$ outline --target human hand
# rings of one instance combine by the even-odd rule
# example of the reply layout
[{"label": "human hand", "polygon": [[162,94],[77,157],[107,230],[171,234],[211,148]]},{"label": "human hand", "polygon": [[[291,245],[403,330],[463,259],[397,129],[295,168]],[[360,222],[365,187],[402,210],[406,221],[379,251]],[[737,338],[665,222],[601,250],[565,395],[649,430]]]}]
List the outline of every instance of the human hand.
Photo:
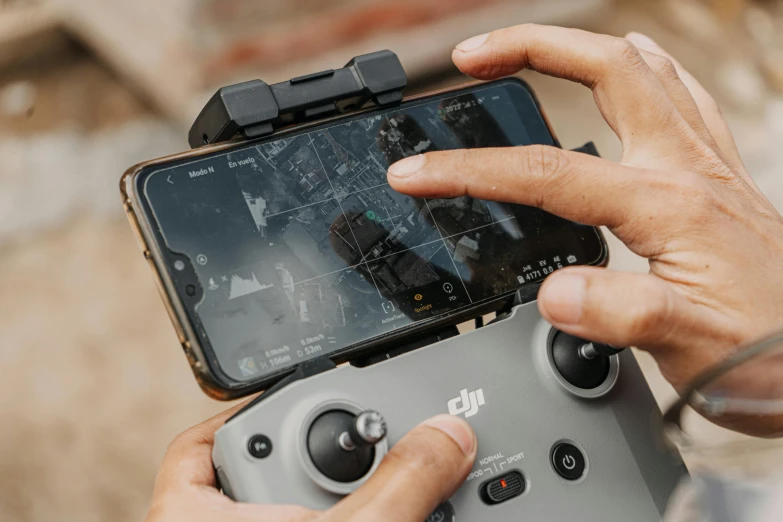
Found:
[{"label": "human hand", "polygon": [[422,522],[464,482],[474,462],[477,446],[474,433],[465,421],[448,415],[437,416],[416,427],[391,449],[373,475],[362,487],[327,511],[319,511],[291,505],[258,505],[235,502],[217,491],[211,456],[215,431],[243,405],[239,405],[182,433],[169,446],[158,474],[147,522],[230,522],[253,521],[295,522],[366,521]]},{"label": "human hand", "polygon": [[456,197],[466,195],[534,206],[576,222],[607,227],[633,251],[649,260],[649,274],[622,273],[594,267],[575,267],[558,270],[544,282],[537,298],[542,315],[556,327],[574,335],[620,346],[633,345],[653,353],[665,377],[679,389],[696,375],[726,357],[737,346],[783,327],[783,278],[779,277],[783,253],[783,219],[752,181],[741,160],[732,136],[715,102],[699,83],[650,39],[638,33],[619,38],[556,27],[522,25],[475,37],[457,46],[452,59],[463,72],[487,81],[528,68],[590,87],[602,115],[623,143],[623,156],[620,163],[545,146],[435,152],[408,158],[389,167],[389,183],[398,191],[418,197]]}]

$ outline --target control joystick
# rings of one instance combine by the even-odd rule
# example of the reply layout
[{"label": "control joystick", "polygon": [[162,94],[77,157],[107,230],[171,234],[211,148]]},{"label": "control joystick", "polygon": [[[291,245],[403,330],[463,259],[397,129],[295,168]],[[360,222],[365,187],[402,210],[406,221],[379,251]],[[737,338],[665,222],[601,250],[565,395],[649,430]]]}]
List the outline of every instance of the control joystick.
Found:
[{"label": "control joystick", "polygon": [[370,472],[376,457],[376,445],[385,439],[387,432],[386,422],[380,413],[370,410],[355,415],[343,410],[331,410],[322,414],[313,421],[307,436],[307,449],[310,458],[318,471],[331,480],[342,483],[351,483],[362,479]]},{"label": "control joystick", "polygon": [[616,362],[612,358],[625,348],[619,348],[606,344],[593,342],[559,331],[554,331],[550,338],[550,358],[555,371],[569,385],[579,390],[598,390],[605,393],[611,388],[616,371]]},{"label": "control joystick", "polygon": [[346,451],[353,451],[358,448],[369,447],[373,447],[386,437],[387,429],[386,422],[381,414],[372,410],[368,410],[358,415],[348,431],[341,433],[338,439],[339,446]]}]

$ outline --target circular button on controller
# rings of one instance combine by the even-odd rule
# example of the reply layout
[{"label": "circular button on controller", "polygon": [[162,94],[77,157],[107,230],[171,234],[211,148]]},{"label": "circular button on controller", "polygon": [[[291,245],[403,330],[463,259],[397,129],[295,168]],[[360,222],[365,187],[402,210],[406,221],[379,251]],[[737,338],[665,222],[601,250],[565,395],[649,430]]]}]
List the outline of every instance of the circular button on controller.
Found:
[{"label": "circular button on controller", "polygon": [[567,480],[573,481],[577,480],[583,476],[586,468],[586,461],[584,456],[580,450],[572,444],[563,442],[556,444],[551,453],[551,461],[554,469],[558,475]]},{"label": "circular button on controller", "polygon": [[426,522],[454,522],[456,521],[454,510],[450,502],[447,501],[437,507],[435,511],[424,521]]},{"label": "circular button on controller", "polygon": [[248,442],[248,450],[251,455],[256,458],[261,459],[268,457],[272,451],[272,442],[267,436],[258,434],[253,436],[252,436]]}]

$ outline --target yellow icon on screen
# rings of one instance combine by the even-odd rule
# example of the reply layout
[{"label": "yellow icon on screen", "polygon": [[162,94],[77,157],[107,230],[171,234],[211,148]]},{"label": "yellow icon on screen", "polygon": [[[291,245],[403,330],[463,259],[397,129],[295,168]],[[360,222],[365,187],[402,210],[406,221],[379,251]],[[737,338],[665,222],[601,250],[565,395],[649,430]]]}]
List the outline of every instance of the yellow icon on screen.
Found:
[{"label": "yellow icon on screen", "polygon": [[423,295],[421,294],[416,294],[414,297],[415,300],[417,301],[421,301],[423,299]]}]

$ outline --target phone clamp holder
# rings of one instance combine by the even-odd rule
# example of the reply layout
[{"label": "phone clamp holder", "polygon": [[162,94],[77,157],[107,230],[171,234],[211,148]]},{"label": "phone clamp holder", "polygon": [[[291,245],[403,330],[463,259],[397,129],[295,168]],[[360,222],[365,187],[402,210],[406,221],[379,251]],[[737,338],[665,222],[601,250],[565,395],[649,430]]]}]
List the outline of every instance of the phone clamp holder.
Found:
[{"label": "phone clamp holder", "polygon": [[221,88],[215,93],[202,110],[191,128],[188,138],[191,148],[228,141],[240,134],[246,139],[253,139],[272,134],[277,127],[326,117],[332,114],[351,111],[361,107],[371,100],[376,106],[390,106],[402,101],[402,94],[407,85],[407,76],[396,54],[387,50],[356,56],[342,69],[321,71],[270,85],[260,80],[253,80]]}]

